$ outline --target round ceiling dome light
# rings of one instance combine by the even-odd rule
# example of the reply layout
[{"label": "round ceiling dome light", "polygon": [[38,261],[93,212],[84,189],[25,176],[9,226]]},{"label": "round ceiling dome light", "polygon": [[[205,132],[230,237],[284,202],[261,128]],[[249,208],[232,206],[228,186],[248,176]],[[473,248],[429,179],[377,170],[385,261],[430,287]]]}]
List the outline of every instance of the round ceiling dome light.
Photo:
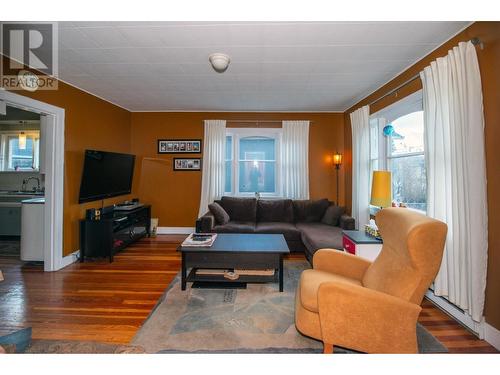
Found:
[{"label": "round ceiling dome light", "polygon": [[229,65],[230,61],[230,59],[228,55],[221,53],[214,53],[209,56],[209,60],[214,70],[219,73],[222,73],[226,71]]}]

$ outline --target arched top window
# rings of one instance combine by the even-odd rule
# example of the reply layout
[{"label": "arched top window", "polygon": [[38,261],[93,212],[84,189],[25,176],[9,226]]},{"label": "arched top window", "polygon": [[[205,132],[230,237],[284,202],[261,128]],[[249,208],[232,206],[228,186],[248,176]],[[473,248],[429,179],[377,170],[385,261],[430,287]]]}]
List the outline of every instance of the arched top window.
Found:
[{"label": "arched top window", "polygon": [[227,133],[226,142],[226,170],[225,189],[227,194],[238,195],[253,195],[256,193],[266,196],[278,196],[280,193],[278,186],[279,176],[279,170],[278,166],[279,162],[278,154],[280,139],[280,129],[229,129]]}]

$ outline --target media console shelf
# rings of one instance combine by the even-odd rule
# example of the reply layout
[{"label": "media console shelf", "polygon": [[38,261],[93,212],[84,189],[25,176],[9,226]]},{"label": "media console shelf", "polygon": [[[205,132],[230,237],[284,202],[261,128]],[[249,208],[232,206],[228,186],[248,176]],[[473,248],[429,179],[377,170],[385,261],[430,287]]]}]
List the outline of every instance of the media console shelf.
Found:
[{"label": "media console shelf", "polygon": [[129,211],[112,211],[106,214],[102,214],[100,219],[96,220],[85,219],[80,221],[80,246],[81,252],[80,261],[84,263],[85,257],[108,257],[112,263],[114,254],[147,235],[150,236],[151,209],[151,205],[145,205]]}]

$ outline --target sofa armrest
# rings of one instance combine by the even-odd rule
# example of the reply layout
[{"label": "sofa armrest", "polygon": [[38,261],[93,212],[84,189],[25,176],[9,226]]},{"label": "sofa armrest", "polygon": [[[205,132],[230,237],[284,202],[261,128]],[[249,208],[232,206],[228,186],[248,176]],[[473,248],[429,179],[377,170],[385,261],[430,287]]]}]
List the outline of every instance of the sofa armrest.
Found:
[{"label": "sofa armrest", "polygon": [[197,219],[196,223],[196,227],[201,229],[202,234],[203,233],[211,233],[215,225],[215,218],[213,214],[209,212],[208,212],[204,214],[204,215]]},{"label": "sofa armrest", "polygon": [[342,214],[339,220],[339,225],[342,229],[347,230],[355,230],[355,219],[352,217],[346,214]]},{"label": "sofa armrest", "polygon": [[396,297],[374,290],[360,286],[347,284],[339,282],[326,282],[321,284],[318,290],[318,305],[322,338],[324,343],[339,346],[370,353],[417,353],[416,326],[421,307],[417,305]]},{"label": "sofa armrest", "polygon": [[361,281],[366,271],[372,262],[360,257],[339,250],[331,249],[321,249],[316,251],[313,257],[313,269],[329,272]]}]

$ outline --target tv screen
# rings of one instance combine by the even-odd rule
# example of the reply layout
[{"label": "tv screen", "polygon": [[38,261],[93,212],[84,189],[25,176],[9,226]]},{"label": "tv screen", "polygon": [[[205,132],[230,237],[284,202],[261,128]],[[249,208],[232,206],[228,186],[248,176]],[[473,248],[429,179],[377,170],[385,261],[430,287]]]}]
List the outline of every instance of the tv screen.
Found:
[{"label": "tv screen", "polygon": [[129,194],[131,192],[135,155],[92,150],[86,150],[85,154],[82,178],[80,188],[79,203],[93,201],[121,195]]}]

